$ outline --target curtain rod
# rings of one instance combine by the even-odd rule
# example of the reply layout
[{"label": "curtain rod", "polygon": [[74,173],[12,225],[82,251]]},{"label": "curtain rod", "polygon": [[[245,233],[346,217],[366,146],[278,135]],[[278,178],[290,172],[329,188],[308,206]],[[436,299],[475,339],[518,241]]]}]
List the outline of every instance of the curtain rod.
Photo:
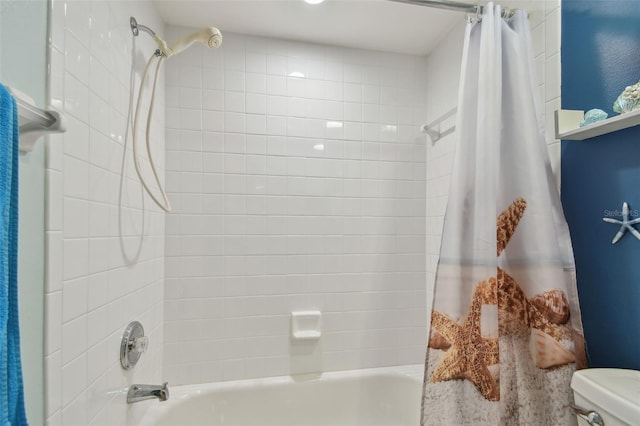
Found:
[{"label": "curtain rod", "polygon": [[[479,4],[472,4],[454,1],[442,0],[389,0],[396,2],[430,7],[454,11],[478,14],[482,13],[484,8]],[[502,18],[511,18],[517,10],[509,8],[502,8]]]},{"label": "curtain rod", "polygon": [[454,1],[440,0],[390,0],[397,2],[417,5],[456,11],[471,13],[475,13],[482,10],[482,6],[473,4],[458,2]]}]

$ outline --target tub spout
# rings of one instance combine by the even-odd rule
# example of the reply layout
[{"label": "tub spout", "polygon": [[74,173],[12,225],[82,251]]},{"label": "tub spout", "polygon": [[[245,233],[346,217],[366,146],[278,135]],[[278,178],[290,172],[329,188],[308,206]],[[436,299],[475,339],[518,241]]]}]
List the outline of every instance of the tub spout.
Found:
[{"label": "tub spout", "polygon": [[135,384],[130,386],[127,396],[127,403],[131,404],[140,401],[156,398],[160,401],[166,401],[169,397],[168,382],[165,382],[161,385],[157,385]]}]

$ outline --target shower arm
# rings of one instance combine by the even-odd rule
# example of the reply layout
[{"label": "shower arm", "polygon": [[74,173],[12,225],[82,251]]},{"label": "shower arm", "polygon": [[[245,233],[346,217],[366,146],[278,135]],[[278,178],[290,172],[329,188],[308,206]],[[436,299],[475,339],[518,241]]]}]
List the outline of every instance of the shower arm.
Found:
[{"label": "shower arm", "polygon": [[134,36],[138,36],[139,34],[139,30],[141,30],[149,34],[153,37],[156,37],[156,33],[153,30],[146,26],[141,24],[138,24],[136,19],[134,17],[130,17],[130,24],[132,32]]},{"label": "shower arm", "polygon": [[138,24],[136,19],[134,17],[130,17],[130,27],[135,38],[139,35],[140,30],[149,34],[154,40],[158,44],[159,48],[155,50],[154,54],[157,58],[163,55],[161,48],[162,43],[167,44],[161,39],[160,39],[152,29],[142,24]]}]

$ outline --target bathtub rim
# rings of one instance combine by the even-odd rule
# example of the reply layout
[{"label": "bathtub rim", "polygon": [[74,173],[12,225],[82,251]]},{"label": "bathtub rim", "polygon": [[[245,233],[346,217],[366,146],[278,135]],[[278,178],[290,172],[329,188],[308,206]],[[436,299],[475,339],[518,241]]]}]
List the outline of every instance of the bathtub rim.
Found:
[{"label": "bathtub rim", "polygon": [[196,397],[213,391],[252,389],[277,385],[293,385],[301,383],[339,381],[364,377],[399,377],[413,381],[418,385],[422,383],[425,365],[419,364],[393,366],[325,372],[317,374],[303,374],[257,378],[173,386],[169,383],[170,399],[161,403],[156,401],[148,407],[141,419],[139,426],[151,426],[173,407]]}]

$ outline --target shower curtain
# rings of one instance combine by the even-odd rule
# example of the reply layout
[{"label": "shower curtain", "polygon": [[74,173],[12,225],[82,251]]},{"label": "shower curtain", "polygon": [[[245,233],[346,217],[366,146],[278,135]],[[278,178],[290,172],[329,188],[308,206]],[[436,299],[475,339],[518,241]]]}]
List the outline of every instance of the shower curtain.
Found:
[{"label": "shower curtain", "polygon": [[467,23],[458,105],[456,154],[443,231],[441,250],[436,278],[425,372],[422,414],[422,425],[555,425],[576,424],[569,406],[571,399],[570,378],[576,367],[585,364],[582,330],[570,239],[548,158],[537,100],[529,28],[526,12],[520,11],[508,20],[501,19],[501,7],[488,3],[480,21]]}]

